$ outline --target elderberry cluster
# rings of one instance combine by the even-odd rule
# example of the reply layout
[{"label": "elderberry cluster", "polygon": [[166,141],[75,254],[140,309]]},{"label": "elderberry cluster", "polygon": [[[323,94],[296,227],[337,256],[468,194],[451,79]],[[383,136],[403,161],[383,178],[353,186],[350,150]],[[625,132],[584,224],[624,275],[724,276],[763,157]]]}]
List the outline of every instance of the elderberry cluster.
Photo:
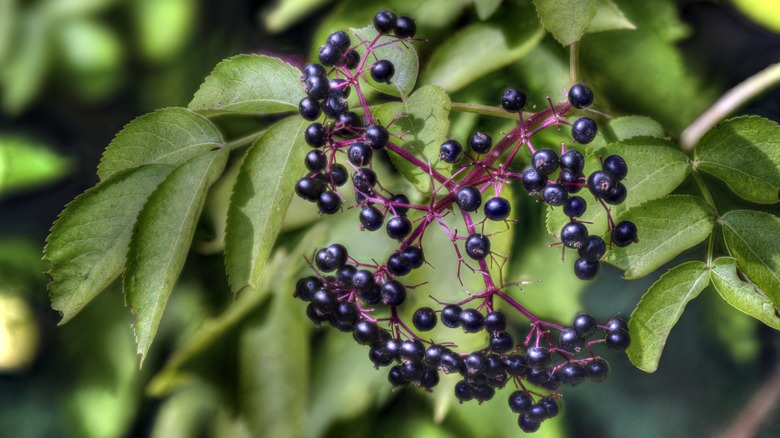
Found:
[{"label": "elderberry cluster", "polygon": [[[631,342],[626,323],[617,317],[600,324],[590,314],[579,314],[569,326],[543,320],[527,310],[509,291],[526,283],[506,283],[490,267],[503,257],[491,248],[491,234],[484,231],[488,221],[511,225],[514,221],[510,196],[502,195],[504,187],[514,182],[553,207],[561,207],[570,220],[561,230],[561,244],[579,251],[574,273],[583,280],[594,279],[609,248],[637,242],[637,229],[631,222],[612,223],[609,207],[625,201],[628,165],[616,154],[602,159],[602,168],[585,176],[585,156],[576,150],[533,148],[533,135],[551,126],[570,125],[573,142],[587,146],[599,132],[595,120],[583,116],[569,123],[570,113],[591,106],[594,94],[585,84],[572,85],[566,101],[529,115],[525,112],[526,94],[514,88],[506,89],[499,104],[506,111],[517,115],[517,126],[495,142],[489,134],[476,131],[464,144],[451,137],[440,142],[438,160],[451,165],[455,176],[446,176],[414,153],[402,134],[391,134],[387,129],[394,121],[376,120],[361,90],[369,76],[376,82],[390,82],[396,70],[391,62],[377,57],[376,48],[395,44],[399,50],[414,37],[416,30],[413,19],[382,10],[374,16],[375,39],[353,43],[345,32],[333,32],[321,48],[318,63],[307,65],[300,80],[307,95],[300,103],[300,115],[311,122],[303,136],[312,149],[304,158],[308,173],[297,182],[295,192],[304,199],[316,203],[321,214],[333,214],[343,209],[348,200],[338,189],[351,181],[355,203],[346,208],[359,208],[360,229],[368,231],[386,230],[396,249],[382,262],[356,260],[339,242],[315,251],[309,262],[316,274],[299,279],[293,295],[307,303],[306,314],[316,325],[327,324],[352,335],[359,344],[369,346],[369,358],[376,368],[388,367],[388,381],[396,388],[412,384],[429,391],[439,383],[441,373],[461,376],[453,391],[460,403],[475,400],[479,403],[493,398],[497,390],[511,384],[515,389],[509,397],[509,408],[518,415],[518,426],[525,431],[537,430],[543,420],[557,415],[560,385],[575,386],[586,380],[600,382],[609,375],[609,364],[593,350],[599,343],[614,351],[624,351]],[[443,302],[431,295],[431,304],[414,309],[410,322],[400,316],[417,286],[403,283],[404,276],[426,265],[422,239],[431,228],[438,228],[449,238],[458,257],[458,280],[463,266],[482,279],[485,287],[456,302]],[[415,204],[404,193],[392,193],[381,185],[373,166],[374,155],[387,152],[426,172],[432,181],[428,204]],[[588,205],[577,193],[586,186],[607,212],[609,244],[600,236],[590,235],[581,218]],[[433,339],[438,324],[484,340],[484,347],[466,352],[447,339]],[[515,171],[521,148],[531,150],[531,166],[523,172]],[[347,98],[354,88],[363,116],[349,110]],[[463,224],[455,229],[445,215],[462,216]]]}]

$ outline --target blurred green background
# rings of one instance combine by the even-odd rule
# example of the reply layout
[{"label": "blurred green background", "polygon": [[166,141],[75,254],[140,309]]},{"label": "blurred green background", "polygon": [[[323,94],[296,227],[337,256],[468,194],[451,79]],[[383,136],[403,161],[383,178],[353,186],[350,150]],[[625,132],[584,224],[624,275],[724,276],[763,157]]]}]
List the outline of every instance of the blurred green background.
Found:
[{"label": "blurred green background", "polygon": [[[391,392],[384,373],[372,369],[366,350],[332,329],[313,330],[303,317],[303,306],[289,299],[289,290],[274,291],[275,298],[217,336],[221,340],[186,361],[163,394],[148,385],[182,343],[230,305],[219,247],[209,236],[218,228],[220,203],[227,192],[216,193],[202,227],[201,238],[172,297],[151,356],[139,372],[130,327],[133,318],[125,308],[118,285],[108,289],[69,324],[57,327],[58,315],[49,308],[40,256],[49,227],[67,202],[98,181],[95,172],[103,149],[126,123],[141,114],[166,106],[184,106],[218,60],[240,53],[266,53],[302,65],[331,29],[366,26],[374,12],[387,6],[415,17],[428,43],[416,45],[423,62],[450,34],[480,20],[470,0],[405,1],[77,0],[0,0],[0,435],[17,437],[250,436],[258,421],[285,421],[284,413],[269,409],[277,396],[297,404],[306,423],[276,430],[267,436],[365,436],[495,437],[520,435],[506,404],[507,389],[483,406],[453,404],[447,395],[428,395],[412,388]],[[708,436],[727,428],[777,367],[780,335],[730,309],[709,289],[691,304],[671,335],[658,371],[650,376],[632,367],[623,355],[607,355],[613,374],[606,382],[564,389],[563,414],[545,424],[537,436]],[[582,44],[583,75],[603,97],[601,111],[653,116],[674,136],[721,93],[780,58],[780,15],[777,1],[622,1],[615,1],[640,30],[587,34]],[[507,86],[525,86],[532,101],[557,92],[568,78],[566,52],[548,35],[521,60],[496,69],[453,95],[454,100],[491,104],[495,95]],[[545,316],[565,320],[583,308],[602,319],[618,313],[628,316],[643,292],[663,271],[632,283],[621,280],[618,270],[606,268],[597,283],[575,285],[566,278],[548,284],[550,298],[531,305]],[[235,373],[250,348],[264,348],[275,342],[294,342],[302,380],[279,386],[287,374],[276,363],[260,369],[255,380],[280,393],[261,388],[247,397]],[[310,230],[311,212],[300,221],[287,223],[279,245],[288,250],[323,231]],[[776,87],[741,111],[780,121],[780,91]],[[524,273],[550,270],[549,253],[517,250],[515,256]],[[529,215],[522,229],[540,231],[544,212],[530,201],[517,200]],[[237,134],[269,121],[247,117],[223,123],[225,132]],[[482,122],[469,115],[454,118],[452,132],[462,134]],[[780,436],[777,407],[760,429],[760,436]],[[332,225],[328,237],[350,235],[347,228]],[[517,2],[506,0],[496,16],[512,9]],[[702,258],[700,248],[683,254],[682,258]],[[280,322],[270,318],[268,312],[290,316]],[[257,418],[248,418],[248,406],[257,408]],[[541,237],[535,247],[546,249]]]}]

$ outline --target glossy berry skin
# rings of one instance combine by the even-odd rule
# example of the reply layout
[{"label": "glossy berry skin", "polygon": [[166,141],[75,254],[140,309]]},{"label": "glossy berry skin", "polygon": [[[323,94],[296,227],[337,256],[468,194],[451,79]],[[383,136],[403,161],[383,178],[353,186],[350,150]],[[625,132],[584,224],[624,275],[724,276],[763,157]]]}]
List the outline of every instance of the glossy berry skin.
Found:
[{"label": "glossy berry skin", "polygon": [[612,235],[612,243],[619,247],[624,247],[639,241],[637,237],[637,227],[633,222],[627,221],[622,221],[615,226]]},{"label": "glossy berry skin", "polygon": [[334,214],[340,210],[341,204],[341,200],[335,192],[329,191],[325,191],[318,198],[316,203],[319,209],[320,213],[325,214]]},{"label": "glossy berry skin", "polygon": [[355,328],[353,336],[358,343],[362,345],[366,345],[371,343],[378,339],[379,335],[379,327],[374,323],[370,321],[364,320],[360,320],[355,324]]},{"label": "glossy berry skin", "polygon": [[589,175],[587,181],[588,187],[592,194],[597,198],[605,198],[609,196],[614,192],[617,182],[613,176],[607,172],[601,171],[595,171]]},{"label": "glossy berry skin", "polygon": [[398,17],[395,23],[395,35],[399,38],[411,38],[415,35],[417,30],[415,22],[412,18],[406,16]]},{"label": "glossy berry skin", "polygon": [[492,333],[499,332],[506,330],[507,323],[506,318],[503,312],[499,311],[494,311],[488,313],[485,317],[484,324],[487,331]]},{"label": "glossy berry skin", "polygon": [[589,107],[592,103],[594,98],[593,94],[591,90],[588,86],[584,84],[579,83],[572,86],[569,90],[568,95],[568,99],[572,106],[579,109],[585,108]]},{"label": "glossy berry skin", "polygon": [[627,176],[628,168],[627,164],[623,158],[617,155],[612,155],[603,160],[602,169],[607,172],[608,172],[614,176],[616,180],[621,181]]},{"label": "glossy berry skin", "polygon": [[527,391],[523,390],[517,390],[510,394],[508,401],[509,406],[512,412],[516,413],[521,414],[525,412],[530,408],[533,403],[533,400],[531,396]]},{"label": "glossy berry skin", "polygon": [[330,175],[333,183],[337,186],[342,186],[346,183],[348,179],[348,175],[346,167],[338,163],[333,165],[330,169]]},{"label": "glossy berry skin", "polygon": [[475,333],[483,329],[484,325],[484,319],[481,313],[475,309],[469,308],[462,311],[459,316],[460,325],[466,333]]},{"label": "glossy berry skin", "polygon": [[383,10],[377,13],[376,13],[373,19],[373,23],[374,27],[378,33],[382,34],[386,34],[390,33],[394,30],[397,17],[392,11],[387,10]]},{"label": "glossy berry skin", "polygon": [[389,280],[381,286],[381,298],[383,303],[389,306],[397,306],[403,303],[406,297],[406,288],[399,282],[395,280]]},{"label": "glossy berry skin", "polygon": [[581,185],[581,179],[584,179],[584,175],[581,173],[577,173],[569,169],[562,169],[559,175],[558,182],[565,187],[568,193],[577,193],[582,189]]},{"label": "glossy berry skin", "polygon": [[447,348],[437,344],[433,344],[426,349],[424,359],[426,363],[430,366],[434,367],[438,367],[441,362],[441,359]]},{"label": "glossy berry skin", "polygon": [[360,142],[356,142],[350,146],[347,153],[348,159],[352,164],[359,167],[367,165],[372,162],[373,153],[373,149],[364,143]]},{"label": "glossy berry skin", "polygon": [[416,310],[413,315],[412,320],[414,325],[418,330],[423,331],[427,331],[431,330],[436,326],[438,321],[437,316],[435,312],[432,308],[428,307],[423,307]]},{"label": "glossy berry skin", "polygon": [[327,159],[322,151],[317,150],[313,150],[308,152],[305,158],[305,165],[307,169],[311,172],[318,172],[324,169],[327,165]]},{"label": "glossy berry skin", "polygon": [[482,154],[489,152],[492,146],[492,139],[490,135],[481,132],[477,132],[469,138],[469,145],[473,151]]},{"label": "glossy berry skin", "polygon": [[388,236],[396,240],[402,240],[408,236],[411,232],[412,228],[412,224],[410,220],[404,216],[394,216],[387,221],[386,229]]},{"label": "glossy berry skin", "polygon": [[482,373],[487,366],[487,358],[483,353],[479,352],[475,352],[470,354],[463,359],[463,362],[465,366],[467,376],[475,376]]},{"label": "glossy berry skin", "polygon": [[343,137],[347,138],[351,138],[357,135],[357,128],[362,127],[363,123],[362,119],[354,112],[349,111],[345,113],[340,114],[337,119],[337,126],[339,134]]},{"label": "glossy berry skin", "polygon": [[424,256],[421,248],[414,246],[410,246],[403,249],[400,254],[404,262],[409,265],[412,269],[416,269],[421,267],[424,262]]},{"label": "glossy berry skin", "polygon": [[578,196],[570,196],[565,202],[563,206],[563,211],[565,215],[571,218],[581,217],[585,212],[587,208],[587,203],[582,197]]},{"label": "glossy berry skin", "polygon": [[365,229],[371,231],[375,231],[382,227],[384,221],[384,217],[380,210],[372,206],[366,206],[362,208],[359,216],[359,220]]},{"label": "glossy berry skin", "polygon": [[535,151],[532,157],[533,168],[539,173],[547,176],[559,168],[559,159],[557,154],[553,151],[549,149],[540,149]]},{"label": "glossy berry skin", "polygon": [[377,82],[390,84],[395,72],[395,68],[392,62],[388,60],[378,60],[371,68],[370,73],[373,80]]},{"label": "glossy berry skin", "polygon": [[575,261],[574,268],[574,272],[577,277],[582,280],[591,280],[595,278],[598,274],[600,266],[599,261],[590,261],[583,258],[579,258]]},{"label": "glossy berry skin", "polygon": [[366,128],[364,135],[368,144],[374,149],[380,149],[384,148],[387,144],[389,140],[389,134],[387,130],[383,126],[379,125],[371,125]]},{"label": "glossy berry skin", "polygon": [[561,169],[568,169],[573,171],[577,173],[583,172],[585,160],[583,155],[579,151],[571,149],[565,152],[560,158],[560,165]]},{"label": "glossy berry skin", "polygon": [[424,356],[425,352],[425,347],[419,340],[415,339],[407,339],[402,341],[400,346],[399,353],[400,359],[409,361],[418,362],[422,360]]},{"label": "glossy berry skin", "polygon": [[526,361],[525,356],[518,354],[512,354],[505,359],[505,367],[507,372],[510,376],[514,376],[519,377],[524,376],[528,371],[528,367]]},{"label": "glossy berry skin", "polygon": [[618,205],[624,202],[627,196],[627,188],[622,183],[618,182],[615,187],[612,193],[602,199],[608,204],[613,205]]},{"label": "glossy berry skin", "polygon": [[501,104],[502,108],[511,113],[516,113],[522,111],[524,107],[526,102],[526,98],[525,94],[513,88],[508,88],[504,93],[501,100]]},{"label": "glossy berry skin", "polygon": [[324,314],[330,315],[336,306],[337,302],[336,295],[324,289],[319,289],[313,293],[311,302],[315,308],[319,313]]},{"label": "glossy berry skin", "polygon": [[606,379],[609,375],[610,369],[608,362],[603,359],[599,358],[588,362],[585,366],[585,370],[586,378],[594,382],[600,382]]},{"label": "glossy berry skin", "polygon": [[351,89],[345,79],[338,78],[334,78],[329,81],[329,94],[334,95],[345,98],[349,96]]},{"label": "glossy berry skin", "polygon": [[340,115],[348,113],[349,107],[346,99],[340,96],[331,94],[324,99],[321,105],[322,112],[329,118],[333,119],[337,119]]},{"label": "glossy berry skin", "polygon": [[583,117],[576,120],[572,125],[572,134],[573,138],[577,143],[584,144],[590,143],[595,137],[598,131],[597,123],[592,119],[587,117]]},{"label": "glossy berry skin", "polygon": [[532,368],[536,370],[542,370],[546,368],[550,363],[552,359],[550,352],[547,348],[543,347],[529,347],[526,351],[526,361],[528,365]]},{"label": "glossy berry skin", "polygon": [[561,347],[566,350],[574,352],[578,352],[584,347],[585,343],[585,339],[579,336],[576,331],[572,328],[566,328],[561,330],[559,340]]},{"label": "glossy berry skin", "polygon": [[418,379],[419,386],[426,390],[426,391],[431,392],[431,389],[439,383],[440,379],[439,375],[437,370],[433,368],[425,367],[422,376]]},{"label": "glossy berry skin", "polygon": [[488,238],[481,234],[472,234],[467,238],[465,246],[466,254],[471,258],[475,260],[482,260],[486,258],[490,252],[490,242]]},{"label": "glossy berry skin", "polygon": [[318,56],[320,63],[325,66],[331,67],[337,64],[340,60],[343,54],[343,51],[339,49],[339,48],[332,44],[326,44],[321,47]]},{"label": "glossy berry skin", "polygon": [[400,365],[396,365],[391,367],[388,373],[388,381],[390,382],[394,389],[407,385],[410,382],[403,376]]},{"label": "glossy berry skin", "polygon": [[311,76],[304,79],[304,90],[311,99],[318,100],[324,99],[330,91],[327,78],[324,76]]},{"label": "glossy berry skin", "polygon": [[352,174],[352,179],[354,187],[359,191],[365,193],[371,193],[373,188],[377,182],[377,175],[372,169],[368,168],[361,168]]},{"label": "glossy berry skin", "polygon": [[446,140],[440,147],[440,151],[439,155],[442,160],[448,163],[456,163],[460,160],[462,155],[463,149],[462,145],[458,142],[454,140]]},{"label": "glossy berry skin", "polygon": [[360,56],[354,49],[349,49],[344,55],[344,66],[349,69],[355,69],[359,64],[360,60]]},{"label": "glossy berry skin", "polygon": [[559,376],[561,383],[570,386],[577,386],[585,380],[586,376],[584,367],[578,363],[574,362],[569,362],[559,369],[557,373]]},{"label": "glossy berry skin", "polygon": [[480,206],[482,202],[481,192],[475,186],[463,186],[458,192],[456,196],[456,201],[461,210],[469,212],[476,211]]},{"label": "glossy berry skin", "polygon": [[[403,194],[395,194],[390,199],[391,204],[399,204],[410,205],[410,200]],[[408,212],[409,208],[397,205],[393,205],[392,209],[393,208],[398,215],[404,215]]]},{"label": "glossy berry skin", "polygon": [[561,238],[564,245],[569,248],[580,248],[585,242],[588,236],[588,231],[586,226],[579,222],[571,222],[563,226],[561,233]]},{"label": "glossy berry skin", "polygon": [[370,271],[364,270],[357,270],[352,277],[352,287],[358,292],[364,292],[370,290],[375,284],[373,275]]},{"label": "glossy berry skin", "polygon": [[618,317],[612,317],[605,325],[608,332],[614,331],[621,330],[628,332],[628,325],[626,321]]},{"label": "glossy berry skin", "polygon": [[350,46],[351,42],[349,37],[347,33],[343,31],[336,31],[327,36],[326,44],[330,44],[338,48],[341,52],[345,52]]},{"label": "glossy berry skin", "polygon": [[375,284],[363,292],[362,290],[359,294],[360,299],[367,305],[378,305],[381,301],[381,289],[379,285]]},{"label": "glossy berry skin", "polygon": [[299,104],[299,112],[302,117],[307,120],[310,121],[316,120],[321,114],[321,109],[319,103],[314,99],[310,97],[306,97],[301,100]]},{"label": "glossy berry skin", "polygon": [[325,186],[322,180],[318,179],[304,177],[297,182],[295,187],[295,191],[298,196],[307,201],[314,202],[318,200],[320,195],[325,191]]},{"label": "glossy berry skin", "polygon": [[303,301],[310,301],[315,291],[319,290],[322,286],[322,282],[321,282],[318,277],[310,276],[299,279],[296,284],[295,290],[293,296],[302,300]]},{"label": "glossy berry skin", "polygon": [[411,272],[411,267],[406,263],[403,260],[400,253],[394,253],[390,255],[386,263],[387,270],[392,276],[396,277],[405,276]]},{"label": "glossy berry skin", "polygon": [[518,417],[518,425],[521,430],[526,433],[532,433],[537,431],[540,427],[540,422],[534,421],[527,415],[525,414]]},{"label": "glossy berry skin", "polygon": [[565,187],[560,184],[553,183],[551,184],[547,184],[542,191],[542,196],[545,202],[552,206],[560,206],[564,204],[568,198],[568,193]]},{"label": "glossy berry skin", "polygon": [[548,177],[539,173],[533,168],[529,168],[523,173],[522,184],[525,190],[529,192],[529,194],[534,195],[542,191],[546,186],[548,181]]},{"label": "glossy berry skin", "polygon": [[597,322],[594,317],[589,314],[585,313],[581,313],[576,315],[574,319],[572,324],[572,328],[576,333],[580,337],[584,339],[588,338],[594,334],[597,328]]},{"label": "glossy berry skin", "polygon": [[460,321],[459,317],[462,312],[462,308],[457,305],[451,304],[446,306],[442,309],[441,316],[441,320],[443,324],[447,327],[452,328],[456,328],[460,326]]},{"label": "glossy berry skin", "polygon": [[324,145],[326,140],[326,136],[323,125],[320,123],[313,123],[308,126],[304,134],[304,138],[307,144],[313,147],[318,148]]},{"label": "glossy berry skin", "polygon": [[315,76],[326,77],[327,73],[324,67],[320,64],[315,63],[311,63],[306,65],[303,71],[302,79],[304,79]]},{"label": "glossy berry skin", "polygon": [[471,387],[465,380],[460,380],[462,381],[457,382],[454,388],[454,392],[456,397],[459,401],[461,403],[473,400],[474,397],[472,392]]},{"label": "glossy berry skin", "polygon": [[507,199],[499,197],[490,198],[485,204],[484,209],[485,216],[489,219],[496,221],[504,220],[508,218],[511,212],[511,207],[510,203]]},{"label": "glossy berry skin", "polygon": [[315,257],[315,262],[319,269],[325,272],[332,272],[343,267],[345,265],[348,258],[348,251],[342,244],[333,244],[319,251],[318,251]]},{"label": "glossy berry skin", "polygon": [[512,350],[515,346],[513,337],[508,332],[502,331],[497,333],[490,338],[490,347],[493,352],[501,354],[506,353]]},{"label": "glossy berry skin", "polygon": [[613,351],[620,352],[625,351],[630,344],[630,336],[628,332],[624,330],[616,330],[607,332],[605,339],[605,343],[608,348]]},{"label": "glossy berry skin", "polygon": [[353,325],[357,323],[359,318],[359,313],[357,307],[352,303],[348,302],[340,301],[336,306],[334,310],[334,316],[337,321],[343,324]]}]

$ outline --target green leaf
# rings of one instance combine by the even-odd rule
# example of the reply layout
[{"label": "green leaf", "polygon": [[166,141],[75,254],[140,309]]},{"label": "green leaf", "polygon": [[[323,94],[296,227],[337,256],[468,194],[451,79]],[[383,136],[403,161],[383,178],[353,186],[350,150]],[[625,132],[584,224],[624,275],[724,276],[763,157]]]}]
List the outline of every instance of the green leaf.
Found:
[{"label": "green leaf", "polygon": [[724,181],[736,194],[745,199],[756,203],[771,204],[780,202],[780,126],[775,122],[759,117],[740,117],[725,121],[708,132],[694,149],[695,167]]},{"label": "green leaf", "polygon": [[607,126],[608,134],[616,141],[623,141],[634,137],[645,136],[661,138],[667,137],[663,128],[658,122],[648,117],[642,116],[624,116],[610,120]]},{"label": "green leaf", "polygon": [[737,260],[732,258],[722,257],[715,260],[712,267],[712,281],[715,288],[724,300],[738,310],[759,320],[765,324],[780,331],[780,318],[777,308],[768,297],[759,291],[749,283],[742,281],[737,274]]},{"label": "green leaf", "polygon": [[528,7],[512,14],[504,19],[501,24],[489,23],[474,23],[458,31],[435,49],[423,74],[422,82],[440,86],[450,92],[456,91],[489,73],[514,62],[525,56],[541,41],[545,33]]},{"label": "green leaf", "polygon": [[46,183],[60,178],[68,172],[71,166],[71,161],[42,145],[22,138],[9,136],[0,136],[0,195]]},{"label": "green leaf", "polygon": [[567,46],[579,40],[596,14],[598,7],[598,0],[534,0],[533,2],[536,7],[537,12],[541,21],[544,26],[562,45]]},{"label": "green leaf", "polygon": [[[628,165],[628,174],[623,183],[629,192],[626,200],[620,205],[610,207],[614,217],[631,208],[647,201],[660,198],[670,193],[682,183],[690,172],[691,166],[686,156],[669,140],[647,137],[639,137],[611,144],[587,157],[585,174],[601,169],[600,159],[615,154],[622,156]],[[592,234],[602,235],[606,230],[607,224],[606,212],[586,188],[577,194],[587,201],[588,208],[580,220],[594,224],[587,226]],[[569,218],[564,214],[561,208],[550,208],[547,221],[548,231],[557,237],[564,224],[569,222]]]},{"label": "green leaf", "polygon": [[633,30],[637,28],[631,21],[627,19],[623,13],[613,0],[600,0],[597,12],[584,32],[588,33],[592,33],[605,31],[627,29]]},{"label": "green leaf", "polygon": [[492,16],[497,10],[500,6],[503,0],[474,0],[474,5],[478,16],[480,20],[486,20]]},{"label": "green leaf", "polygon": [[225,240],[225,260],[228,276],[233,292],[237,293],[246,286],[255,287],[279,232],[282,221],[293,193],[296,181],[305,170],[302,158],[308,148],[303,139],[303,131],[307,125],[300,117],[286,119],[274,125],[260,138],[255,142],[245,158],[236,181],[228,210]]},{"label": "green leaf", "polygon": [[239,55],[220,62],[206,79],[194,96],[188,107],[189,109],[210,117],[227,114],[264,114],[297,111],[300,100],[306,96],[300,81],[301,74],[299,70],[279,59],[262,55]]},{"label": "green leaf", "polygon": [[780,251],[778,251],[778,242],[780,242],[780,218],[768,213],[748,210],[734,210],[724,215],[721,219],[723,226],[723,233],[726,244],[731,255],[736,258],[738,267],[756,286],[767,294],[776,307],[780,307]]},{"label": "green leaf", "polygon": [[53,309],[60,311],[63,317],[59,324],[65,324],[115,279],[124,269],[127,252],[136,218],[150,195],[168,175],[174,167],[166,165],[150,165],[118,173],[102,183],[86,191],[68,204],[55,223],[47,240],[44,256],[52,265],[48,273],[52,280],[48,286]]},{"label": "green leaf", "polygon": [[198,21],[198,8],[197,4],[187,0],[140,0],[133,3],[137,29],[134,35],[141,52],[148,60],[164,63],[176,58],[185,48],[196,28]]},{"label": "green leaf", "polygon": [[130,122],[115,137],[104,152],[98,167],[98,175],[102,181],[118,172],[148,164],[168,164],[177,166],[224,143],[222,136],[217,128],[206,118],[183,108],[165,108],[139,117]]},{"label": "green leaf", "polygon": [[685,250],[705,240],[712,232],[715,221],[715,214],[702,198],[686,195],[673,195],[648,202],[627,211],[619,216],[615,222],[627,220],[632,222],[637,226],[639,242],[623,248],[614,247],[607,257],[607,261],[625,271],[625,278],[632,279],[647,275]]},{"label": "green leaf", "polygon": [[332,0],[280,0],[265,14],[264,20],[265,26],[268,31],[272,33],[277,33],[285,31],[291,26],[310,15],[323,5],[330,2]]},{"label": "green leaf", "polygon": [[[387,44],[375,49],[373,52],[376,57],[365,58],[365,45],[361,45],[355,48],[365,62],[365,67],[369,67],[377,59],[385,59],[391,61],[396,70],[390,84],[375,82],[367,70],[361,77],[370,87],[387,94],[394,96],[408,96],[412,91],[417,80],[419,68],[419,61],[412,42],[397,42],[388,44],[396,38],[392,36],[386,35],[378,38],[377,45]],[[369,42],[373,41],[378,34],[372,25],[359,29],[349,29],[353,45],[358,44],[362,41]]]},{"label": "green leaf", "polygon": [[[408,132],[400,139],[391,139],[393,143],[413,154],[425,163],[431,163],[434,169],[447,176],[452,175],[451,165],[439,159],[439,147],[444,140],[449,127],[448,117],[451,105],[449,97],[442,89],[436,86],[423,86],[413,93],[406,102],[396,102],[385,104],[376,109],[374,116],[377,120],[386,123],[398,118],[389,129],[391,134],[398,135]],[[391,152],[390,156],[392,161],[402,174],[421,192],[427,193],[431,191],[430,176],[421,169]]]},{"label": "green leaf", "polygon": [[753,21],[776,33],[780,33],[780,4],[771,0],[734,0],[730,3],[739,10],[744,15]]},{"label": "green leaf", "polygon": [[632,313],[629,323],[629,330],[631,334],[632,342],[627,350],[627,354],[632,363],[638,368],[646,372],[651,373],[656,371],[668,337],[673,327],[679,319],[689,301],[697,297],[702,290],[710,283],[710,272],[704,262],[698,261],[690,261],[677,266],[668,271],[648,289]]},{"label": "green leaf", "polygon": [[19,115],[38,95],[42,90],[50,64],[49,56],[51,51],[50,36],[52,26],[47,21],[43,14],[27,12],[18,14],[17,31],[15,42],[10,45],[6,58],[0,66],[0,77],[2,105],[4,111],[13,116]]},{"label": "green leaf", "polygon": [[224,148],[194,158],[175,169],[151,195],[141,211],[130,243],[124,280],[124,289],[127,303],[132,309],[137,318],[133,328],[136,336],[137,348],[142,363],[155,335],[170,293],[183,267],[205,199],[208,189],[221,174],[230,152]]}]

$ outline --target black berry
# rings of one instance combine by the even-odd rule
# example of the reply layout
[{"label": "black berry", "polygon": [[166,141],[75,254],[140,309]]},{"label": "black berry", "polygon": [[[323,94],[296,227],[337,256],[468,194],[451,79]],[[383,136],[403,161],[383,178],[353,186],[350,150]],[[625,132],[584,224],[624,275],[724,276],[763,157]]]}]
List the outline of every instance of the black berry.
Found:
[{"label": "black berry", "polygon": [[318,57],[321,64],[328,67],[332,67],[339,62],[343,54],[343,51],[339,49],[339,48],[332,44],[326,44],[321,46]]},{"label": "black berry", "polygon": [[313,147],[317,148],[322,147],[325,143],[326,137],[324,128],[321,123],[313,123],[308,126],[305,132],[304,137],[306,143]]},{"label": "black berry", "polygon": [[428,307],[423,307],[418,309],[414,312],[412,320],[414,325],[418,330],[423,331],[428,331],[433,329],[436,325],[438,320],[435,312],[432,308]]},{"label": "black berry", "polygon": [[464,331],[468,333],[475,333],[481,330],[484,326],[484,319],[481,313],[475,309],[469,308],[462,311],[459,316],[460,324]]},{"label": "black berry", "polygon": [[327,37],[326,43],[334,46],[340,50],[340,51],[345,52],[349,47],[351,43],[350,39],[347,33],[343,31],[335,31]]},{"label": "black berry", "polygon": [[520,111],[524,108],[526,102],[526,98],[525,94],[515,89],[510,88],[510,89],[505,90],[501,100],[501,105],[505,110],[509,112],[516,113]]},{"label": "black berry", "polygon": [[392,62],[388,60],[379,60],[372,66],[370,72],[372,77],[374,81],[379,82],[390,83],[393,76],[395,72],[395,68]]},{"label": "black berry", "polygon": [[469,138],[469,145],[473,151],[482,154],[489,152],[492,146],[492,139],[490,135],[481,132],[477,132]]},{"label": "black berry", "polygon": [[462,312],[462,308],[457,305],[451,304],[444,307],[441,313],[441,320],[444,325],[450,328],[456,328],[460,326],[460,321],[459,317]]},{"label": "black berry", "polygon": [[384,148],[387,144],[389,139],[389,133],[383,126],[379,125],[371,125],[366,128],[364,135],[369,145],[374,149],[380,149]]},{"label": "black berry", "polygon": [[381,288],[381,298],[383,303],[389,306],[397,306],[403,303],[406,297],[406,288],[402,284],[395,280],[388,280]]},{"label": "black berry", "polygon": [[587,203],[582,197],[578,196],[573,196],[568,198],[565,202],[563,206],[563,211],[565,215],[571,218],[581,217],[585,212],[587,208]]},{"label": "black berry", "polygon": [[598,274],[600,265],[598,261],[590,261],[586,259],[582,258],[578,258],[575,262],[574,266],[574,270],[575,274],[579,279],[584,280],[591,280],[595,278]]},{"label": "black berry", "polygon": [[624,247],[639,241],[637,237],[637,227],[633,222],[627,221],[622,221],[616,225],[612,233],[612,242],[619,247]]},{"label": "black berry", "polygon": [[330,191],[324,191],[318,198],[316,203],[319,209],[322,214],[333,214],[339,211],[341,204],[341,200],[338,195],[334,192]]},{"label": "black berry", "polygon": [[466,240],[465,248],[466,250],[466,254],[471,258],[475,260],[482,260],[486,258],[490,251],[490,242],[488,238],[481,234],[471,234]]},{"label": "black berry", "polygon": [[552,206],[559,206],[563,205],[568,198],[568,193],[565,187],[560,184],[552,183],[546,185],[542,191],[542,196],[545,202]]},{"label": "black berry", "polygon": [[461,210],[471,212],[476,211],[480,207],[482,200],[480,191],[475,186],[463,186],[458,192],[456,196],[456,201]]},{"label": "black berry", "polygon": [[406,16],[398,17],[395,23],[395,35],[399,38],[412,38],[416,33],[416,26],[415,21],[411,18]]},{"label": "black berry", "polygon": [[557,154],[553,151],[549,149],[539,149],[533,154],[532,159],[533,168],[540,174],[544,175],[548,175],[558,169],[559,165],[559,159]]},{"label": "black berry", "polygon": [[382,34],[386,34],[390,33],[394,30],[397,19],[397,16],[391,11],[387,10],[383,10],[374,15],[373,24],[378,33]]},{"label": "black berry", "polygon": [[412,228],[412,224],[410,220],[404,216],[394,216],[389,219],[386,226],[386,230],[389,237],[400,241],[407,237],[411,232]]},{"label": "black berry", "polygon": [[588,86],[584,84],[579,83],[572,86],[569,90],[568,95],[568,99],[572,106],[576,108],[586,108],[592,104],[594,96],[591,90]]},{"label": "black berry", "polygon": [[372,206],[366,206],[362,208],[359,216],[359,220],[365,229],[371,231],[375,231],[382,227],[384,221],[384,217],[380,210]]},{"label": "black berry", "polygon": [[489,199],[485,204],[484,209],[485,216],[489,219],[496,221],[508,219],[511,211],[511,205],[507,199],[499,197],[494,197]]},{"label": "black berry", "polygon": [[368,146],[364,143],[360,142],[356,142],[350,146],[347,153],[348,159],[352,164],[359,167],[364,166],[370,163],[372,159],[373,155],[373,149]]},{"label": "black berry", "polygon": [[454,140],[446,140],[440,147],[440,158],[444,161],[450,163],[457,163],[461,158],[463,150],[462,145],[458,142]]},{"label": "black berry", "polygon": [[597,123],[592,119],[587,117],[583,117],[576,120],[572,125],[572,136],[577,143],[584,144],[588,144],[594,139],[598,131]]},{"label": "black berry", "polygon": [[301,100],[299,104],[299,112],[302,117],[307,120],[312,121],[318,118],[321,113],[321,109],[319,103],[314,99],[310,97],[306,97]]},{"label": "black berry", "polygon": [[623,180],[627,176],[628,168],[626,163],[624,159],[617,155],[612,155],[604,159],[602,166],[603,170],[608,172],[611,174],[619,181]]},{"label": "black berry", "polygon": [[561,239],[564,245],[569,248],[580,248],[585,242],[588,236],[588,231],[586,226],[580,222],[575,221],[564,225],[561,231]]}]

